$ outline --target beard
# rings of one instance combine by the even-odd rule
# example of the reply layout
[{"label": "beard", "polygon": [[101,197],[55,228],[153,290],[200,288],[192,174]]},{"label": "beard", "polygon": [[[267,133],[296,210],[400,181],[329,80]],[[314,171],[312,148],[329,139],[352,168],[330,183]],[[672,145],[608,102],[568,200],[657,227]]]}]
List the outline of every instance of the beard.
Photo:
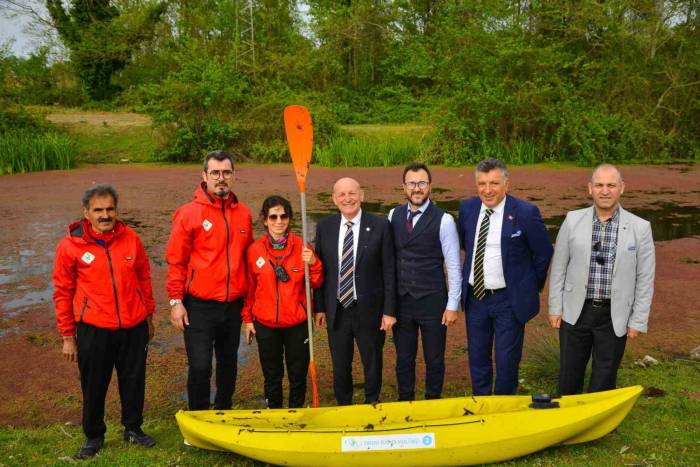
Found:
[{"label": "beard", "polygon": [[[425,192],[427,193],[417,194],[413,194],[409,196],[406,196],[406,198],[410,204],[411,204],[417,207],[422,207],[428,201],[430,192]],[[423,198],[419,200],[420,199],[416,199],[416,195],[421,196],[423,196]]]},{"label": "beard", "polygon": [[214,195],[222,199],[225,199],[228,195],[230,191],[229,187],[227,186],[219,185],[215,187]]}]

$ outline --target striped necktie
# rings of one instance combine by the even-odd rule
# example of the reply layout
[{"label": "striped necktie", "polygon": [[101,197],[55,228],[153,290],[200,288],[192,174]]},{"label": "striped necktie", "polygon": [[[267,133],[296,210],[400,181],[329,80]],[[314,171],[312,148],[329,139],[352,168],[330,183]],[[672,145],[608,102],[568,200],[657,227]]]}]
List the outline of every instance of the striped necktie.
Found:
[{"label": "striped necktie", "polygon": [[486,242],[490,224],[490,216],[494,211],[489,208],[485,210],[485,214],[481,223],[478,236],[474,262],[474,282],[473,293],[480,301],[486,296],[485,292],[484,273],[484,261]]},{"label": "striped necktie", "polygon": [[353,285],[354,273],[354,239],[352,227],[354,222],[349,221],[345,224],[347,228],[343,243],[342,252],[340,273],[338,295],[338,300],[344,308],[348,308],[352,303],[354,299],[354,289]]}]

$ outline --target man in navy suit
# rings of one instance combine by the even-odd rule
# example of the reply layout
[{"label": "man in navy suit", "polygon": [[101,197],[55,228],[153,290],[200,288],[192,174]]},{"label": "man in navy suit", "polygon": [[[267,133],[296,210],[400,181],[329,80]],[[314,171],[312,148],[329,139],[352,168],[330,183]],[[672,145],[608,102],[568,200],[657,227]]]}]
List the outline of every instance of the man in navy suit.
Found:
[{"label": "man in navy suit", "polygon": [[385,335],[396,322],[395,304],[396,300],[394,247],[388,219],[363,212],[361,208],[363,192],[358,182],[350,178],[340,178],[333,187],[333,202],[341,212],[319,220],[316,231],[315,250],[323,265],[324,279],[322,287],[315,293],[316,324],[321,327],[327,323],[329,345],[332,359],[334,392],[338,405],[351,405],[353,396],[352,365],[355,341],[358,347],[364,370],[365,403],[379,402],[382,379],[382,357]]},{"label": "man in navy suit", "polygon": [[[522,352],[525,323],[539,312],[539,293],[545,284],[548,267],[553,253],[552,243],[538,208],[532,204],[508,195],[508,170],[500,160],[490,158],[477,163],[475,174],[478,196],[461,202],[459,210],[458,227],[465,254],[463,269],[463,309],[466,313],[469,363],[474,395],[515,395],[518,384],[518,369]],[[495,344],[496,371],[495,388],[493,382],[492,350]]]}]

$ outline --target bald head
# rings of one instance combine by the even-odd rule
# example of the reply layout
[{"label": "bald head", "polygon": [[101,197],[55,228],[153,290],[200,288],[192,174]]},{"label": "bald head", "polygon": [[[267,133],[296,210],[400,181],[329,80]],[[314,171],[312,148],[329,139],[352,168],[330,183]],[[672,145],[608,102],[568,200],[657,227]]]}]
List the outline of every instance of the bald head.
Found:
[{"label": "bald head", "polygon": [[611,217],[617,209],[621,195],[623,194],[625,186],[620,171],[614,166],[610,164],[602,164],[595,168],[591,176],[591,180],[588,185],[590,194],[592,198],[596,212],[600,220],[604,221]]},{"label": "bald head", "polygon": [[601,176],[608,176],[614,174],[617,178],[620,183],[624,182],[623,181],[622,175],[619,169],[615,166],[611,164],[605,163],[599,165],[595,167],[591,174],[591,182],[593,182],[596,177]]},{"label": "bald head", "polygon": [[333,187],[333,191],[332,198],[334,203],[338,208],[345,219],[350,220],[357,216],[361,207],[361,203],[364,195],[359,183],[353,178],[345,177],[336,181]]},{"label": "bald head", "polygon": [[333,194],[340,190],[341,191],[349,189],[360,191],[361,189],[360,185],[358,181],[352,178],[348,177],[339,178],[335,183],[333,187]]}]

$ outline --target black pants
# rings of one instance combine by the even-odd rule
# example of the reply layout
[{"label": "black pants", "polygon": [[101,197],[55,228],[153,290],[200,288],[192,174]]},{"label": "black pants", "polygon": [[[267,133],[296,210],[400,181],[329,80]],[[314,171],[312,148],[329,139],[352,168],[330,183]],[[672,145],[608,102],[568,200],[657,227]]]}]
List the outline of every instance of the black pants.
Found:
[{"label": "black pants", "polygon": [[585,369],[592,354],[592,372],[588,392],[604,391],[616,388],[617,371],[623,357],[626,341],[626,335],[621,337],[616,336],[612,323],[609,305],[595,307],[586,301],[576,325],[572,325],[562,320],[560,330],[560,371],[559,390],[561,395],[576,394],[581,393],[583,389]]},{"label": "black pants", "polygon": [[414,400],[415,396],[415,372],[418,343],[418,333],[420,332],[426,369],[425,384],[425,399],[440,399],[444,381],[445,367],[444,359],[446,339],[446,326],[442,324],[442,318],[447,302],[447,291],[442,291],[417,300],[409,295],[399,296],[399,310],[397,322],[393,329],[394,340],[396,347],[396,369],[399,397],[399,401]]},{"label": "black pants", "polygon": [[226,303],[210,300],[205,300],[190,296],[185,296],[184,303],[187,311],[190,325],[185,329],[184,337],[189,366],[187,383],[189,410],[206,410],[210,408],[210,383],[212,371],[212,353],[216,355],[216,393],[213,408],[220,410],[231,409],[237,374],[237,356],[240,339],[242,299]]},{"label": "black pants", "polygon": [[365,403],[373,403],[379,401],[382,381],[382,355],[385,336],[385,332],[379,329],[379,322],[369,322],[360,318],[355,304],[346,310],[338,303],[333,329],[327,329],[333,367],[333,374],[334,392],[338,405],[352,405],[353,388],[352,375],[352,364],[356,340],[364,370]]},{"label": "black pants", "polygon": [[116,368],[121,406],[121,422],[128,430],[140,428],[143,421],[143,411],[145,391],[145,372],[148,341],[148,323],[144,321],[135,327],[117,330],[109,330],[82,323],[77,323],[78,368],[79,367],[83,397],[83,431],[87,438],[103,438],[107,428],[104,422],[104,409],[106,395],[114,368]]},{"label": "black pants", "polygon": [[282,381],[284,374],[284,367],[283,358],[286,363],[289,382],[289,408],[303,407],[305,402],[307,375],[309,363],[308,330],[308,325],[306,321],[290,327],[277,328],[267,327],[255,321],[255,327],[260,361],[264,377],[264,390],[268,408],[283,408],[283,400]]}]

